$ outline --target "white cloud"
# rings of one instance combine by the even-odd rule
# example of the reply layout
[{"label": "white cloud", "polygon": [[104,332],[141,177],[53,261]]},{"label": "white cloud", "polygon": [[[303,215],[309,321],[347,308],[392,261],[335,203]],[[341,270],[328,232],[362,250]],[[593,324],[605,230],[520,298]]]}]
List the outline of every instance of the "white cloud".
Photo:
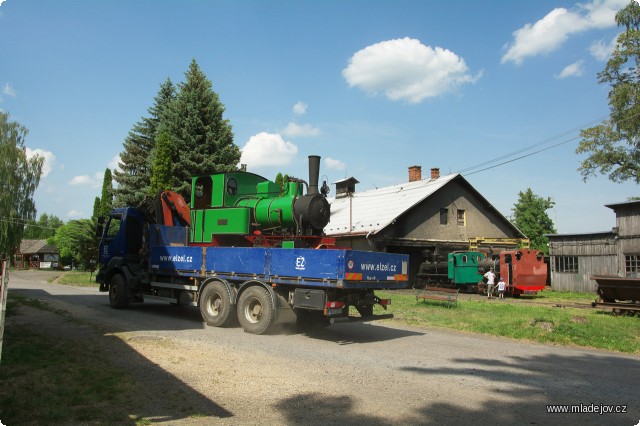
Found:
[{"label": "white cloud", "polygon": [[2,92],[4,94],[8,96],[15,97],[16,97],[16,92],[12,85],[12,84],[7,82],[4,86]]},{"label": "white cloud", "polygon": [[74,186],[87,186],[93,188],[99,188],[102,186],[102,182],[104,178],[104,173],[96,172],[93,177],[86,175],[81,175],[73,177],[69,183],[69,185]]},{"label": "white cloud", "polygon": [[80,175],[72,178],[69,184],[73,186],[88,185],[93,183],[93,182],[92,178],[87,175]]},{"label": "white cloud", "polygon": [[590,28],[599,29],[609,28],[615,26],[615,16],[617,12],[625,7],[629,4],[629,0],[594,0],[589,3],[577,4],[578,8],[586,11],[585,19],[586,18],[590,24]]},{"label": "white cloud", "polygon": [[611,54],[614,50],[617,43],[617,36],[615,36],[608,44],[602,40],[597,41],[592,44],[589,49],[592,56],[601,61],[605,61]]},{"label": "white cloud", "polygon": [[82,217],[83,215],[83,213],[77,210],[71,210],[66,213],[66,215],[69,219],[74,218]]},{"label": "white cloud", "polygon": [[114,156],[109,163],[108,166],[111,170],[115,170],[122,171],[121,167],[120,169],[120,164],[122,161],[119,153],[118,155]]},{"label": "white cloud", "polygon": [[26,152],[27,158],[31,158],[37,156],[44,158],[41,177],[44,178],[48,176],[52,170],[56,160],[55,156],[52,152],[40,149],[33,150],[27,147],[26,148]]},{"label": "white cloud", "polygon": [[567,66],[555,77],[559,79],[563,79],[569,77],[578,77],[584,75],[584,69],[583,67],[584,61],[580,60]]},{"label": "white cloud", "polygon": [[280,134],[275,134],[262,132],[251,137],[243,147],[240,163],[245,164],[249,167],[274,166],[278,166],[290,164],[296,156],[298,149],[296,145],[290,142],[284,140]]},{"label": "white cloud", "polygon": [[615,26],[615,13],[628,4],[628,0],[593,0],[589,3],[578,4],[575,11],[562,8],[555,8],[544,17],[533,24],[527,24],[513,33],[514,41],[506,46],[507,51],[501,59],[502,63],[511,61],[517,65],[521,65],[525,58],[551,52],[557,49],[571,36],[588,30],[609,28]]},{"label": "white cloud", "polygon": [[319,136],[321,133],[320,129],[314,127],[308,124],[301,125],[291,122],[287,126],[282,132],[283,135],[289,137],[310,137]]},{"label": "white cloud", "polygon": [[297,116],[303,115],[307,112],[308,105],[300,101],[293,106],[293,113]]},{"label": "white cloud", "polygon": [[374,96],[382,91],[390,100],[405,100],[411,103],[418,103],[427,98],[439,96],[455,89],[462,84],[473,83],[479,79],[481,75],[473,76],[469,74],[469,70],[462,58],[449,50],[439,47],[424,46],[419,40],[407,38],[385,41],[369,46],[355,53],[342,73],[351,88],[355,86]]},{"label": "white cloud", "polygon": [[330,157],[327,157],[324,159],[325,165],[328,169],[339,170],[345,170],[346,168],[346,164],[340,160],[334,159]]}]

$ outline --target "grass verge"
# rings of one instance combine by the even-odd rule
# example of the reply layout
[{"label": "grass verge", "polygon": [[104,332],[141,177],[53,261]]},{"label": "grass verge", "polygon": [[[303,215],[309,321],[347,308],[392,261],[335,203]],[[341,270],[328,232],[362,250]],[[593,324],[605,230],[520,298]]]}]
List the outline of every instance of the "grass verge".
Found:
[{"label": "grass verge", "polygon": [[86,272],[70,271],[72,272],[64,272],[58,279],[57,277],[56,283],[61,284],[65,284],[77,286],[93,287],[98,285],[95,280],[96,274],[94,273]]},{"label": "grass verge", "polygon": [[[640,317],[614,316],[611,312],[592,308],[577,308],[557,306],[552,304],[563,301],[591,301],[595,298],[589,295],[581,296],[574,294],[548,294],[543,300],[550,305],[545,306],[522,303],[518,300],[480,299],[465,299],[464,295],[460,295],[457,306],[447,307],[446,302],[416,300],[415,295],[402,294],[391,292],[380,292],[379,297],[393,299],[388,312],[394,313],[394,320],[409,324],[445,328],[545,343],[596,348],[640,355]],[[383,313],[382,308],[376,307],[375,313]]]}]

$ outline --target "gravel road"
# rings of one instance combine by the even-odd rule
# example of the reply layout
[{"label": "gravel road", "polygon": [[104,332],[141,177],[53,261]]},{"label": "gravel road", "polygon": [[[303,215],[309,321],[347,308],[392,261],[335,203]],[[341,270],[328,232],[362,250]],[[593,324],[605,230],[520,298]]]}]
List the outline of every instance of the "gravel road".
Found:
[{"label": "gravel road", "polygon": [[[640,357],[620,355],[602,351],[549,346],[433,328],[400,327],[388,322],[358,323],[337,323],[330,327],[306,333],[286,329],[260,336],[244,333],[241,328],[212,328],[204,325],[197,309],[174,307],[158,303],[144,303],[123,311],[109,308],[108,296],[94,289],[46,283],[50,273],[20,271],[11,273],[9,291],[44,300],[69,314],[63,315],[31,309],[23,315],[8,317],[7,328],[13,323],[28,324],[60,338],[86,339],[104,346],[115,363],[140,379],[145,385],[147,404],[143,411],[131,414],[165,424],[307,424],[406,425],[452,424],[456,425],[491,424],[637,425],[640,421],[640,396],[637,388],[640,375]],[[623,406],[627,413],[548,414],[547,404],[581,405],[584,411],[607,406]]]}]

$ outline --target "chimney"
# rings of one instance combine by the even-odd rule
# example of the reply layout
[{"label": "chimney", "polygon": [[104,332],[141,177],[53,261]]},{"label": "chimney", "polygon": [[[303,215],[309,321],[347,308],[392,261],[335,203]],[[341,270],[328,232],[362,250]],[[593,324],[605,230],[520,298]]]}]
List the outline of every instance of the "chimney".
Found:
[{"label": "chimney", "polygon": [[431,168],[431,179],[436,179],[440,177],[440,175],[439,168]]},{"label": "chimney", "polygon": [[315,155],[308,155],[309,165],[309,177],[308,190],[307,194],[310,195],[315,194],[319,194],[318,187],[319,178],[320,158],[322,157]]},{"label": "chimney", "polygon": [[409,174],[409,182],[419,181],[422,179],[421,174],[421,166],[411,166],[408,168]]}]

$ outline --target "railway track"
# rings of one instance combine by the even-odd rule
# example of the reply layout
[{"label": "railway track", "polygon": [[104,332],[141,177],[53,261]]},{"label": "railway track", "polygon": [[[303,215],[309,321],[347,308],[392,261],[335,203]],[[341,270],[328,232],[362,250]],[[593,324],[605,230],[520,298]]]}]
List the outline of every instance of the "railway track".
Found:
[{"label": "railway track", "polygon": [[[531,297],[523,296],[518,298],[506,297],[502,301],[496,298],[490,300],[493,302],[498,303],[507,303],[533,305],[542,306],[562,308],[594,309],[591,304],[597,297],[595,293],[592,300],[582,302],[562,301],[551,301],[542,299],[538,296]],[[460,293],[458,299],[459,300],[475,300],[479,301],[487,299],[486,295],[471,293]],[[420,290],[412,289],[405,289],[401,290],[394,290],[394,293],[413,296]],[[598,308],[598,309],[609,310],[609,309]]]}]

